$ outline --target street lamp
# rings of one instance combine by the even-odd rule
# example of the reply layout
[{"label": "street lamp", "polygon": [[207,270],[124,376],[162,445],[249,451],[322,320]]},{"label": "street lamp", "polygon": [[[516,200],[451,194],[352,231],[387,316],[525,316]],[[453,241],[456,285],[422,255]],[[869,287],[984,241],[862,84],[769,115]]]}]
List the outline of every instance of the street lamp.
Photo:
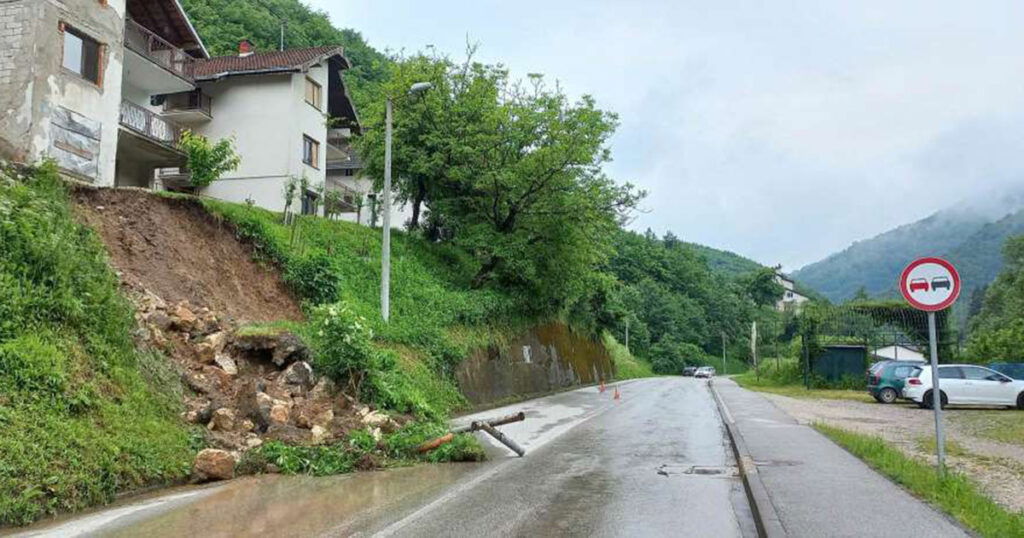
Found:
[{"label": "street lamp", "polygon": [[[381,297],[381,313],[384,321],[388,323],[390,314],[390,246],[391,224],[391,186],[392,138],[392,111],[394,98],[388,96],[386,102],[385,162],[384,167],[383,218]],[[433,84],[429,82],[418,82],[411,85],[406,95],[411,95],[421,93],[432,88]]]}]

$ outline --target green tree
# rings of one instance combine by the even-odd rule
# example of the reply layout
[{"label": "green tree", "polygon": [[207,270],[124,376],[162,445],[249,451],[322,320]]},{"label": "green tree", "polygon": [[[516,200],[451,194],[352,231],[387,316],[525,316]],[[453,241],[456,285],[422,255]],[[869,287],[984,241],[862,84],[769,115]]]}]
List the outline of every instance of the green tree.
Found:
[{"label": "green tree", "polygon": [[999,360],[1024,361],[1024,297],[1024,236],[1017,236],[1008,239],[1004,247],[1004,268],[995,280],[989,285],[979,312],[971,321],[971,335],[967,351],[967,356],[980,361]]},{"label": "green tree", "polygon": [[784,287],[776,280],[776,269],[766,267],[742,277],[742,281],[751,300],[758,306],[768,306],[773,305],[783,297]]},{"label": "green tree", "polygon": [[237,169],[241,162],[240,157],[234,152],[233,139],[227,138],[212,142],[205,137],[187,130],[183,132],[178,146],[186,153],[187,167],[191,174],[190,185],[200,188],[208,186],[221,177],[223,174]]}]

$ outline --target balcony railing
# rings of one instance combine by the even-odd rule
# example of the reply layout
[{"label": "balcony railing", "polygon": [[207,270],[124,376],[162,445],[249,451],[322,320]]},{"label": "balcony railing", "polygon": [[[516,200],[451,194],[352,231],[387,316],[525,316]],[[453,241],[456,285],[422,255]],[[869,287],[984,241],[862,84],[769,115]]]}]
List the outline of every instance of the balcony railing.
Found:
[{"label": "balcony railing", "polygon": [[127,48],[147,58],[171,72],[190,82],[194,82],[194,76],[196,60],[184,51],[168,42],[147,28],[131,20],[125,20],[125,44]]},{"label": "balcony railing", "polygon": [[182,131],[181,127],[165,119],[145,108],[129,101],[121,101],[120,123],[129,129],[153,141],[173,149],[177,150]]},{"label": "balcony railing", "polygon": [[212,98],[204,93],[200,90],[195,91],[173,94],[167,96],[163,107],[164,113],[197,112],[202,113],[209,117],[212,117]]}]

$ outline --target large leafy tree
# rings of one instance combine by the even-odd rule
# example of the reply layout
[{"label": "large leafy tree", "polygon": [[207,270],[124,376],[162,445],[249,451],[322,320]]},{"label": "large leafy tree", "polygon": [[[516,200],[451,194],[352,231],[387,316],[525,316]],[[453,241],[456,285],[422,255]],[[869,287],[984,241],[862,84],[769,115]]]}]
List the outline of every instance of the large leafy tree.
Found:
[{"label": "large leafy tree", "polygon": [[971,319],[971,337],[967,352],[967,357],[980,361],[1024,361],[1024,236],[1017,236],[1008,240],[1004,247],[1004,268],[997,278],[988,287],[979,313]]},{"label": "large leafy tree", "polygon": [[[411,228],[424,227],[423,214],[427,214],[427,236],[456,243],[476,256],[479,268],[471,283],[477,287],[493,284],[532,292],[539,310],[558,310],[582,299],[607,301],[590,296],[597,290],[613,293],[606,281],[598,285],[593,270],[612,253],[612,239],[625,215],[635,206],[641,194],[629,185],[616,184],[601,171],[610,156],[606,144],[616,125],[616,116],[598,109],[590,97],[571,102],[557,87],[549,89],[538,75],[524,83],[511,81],[503,68],[468,61],[456,64],[446,59],[420,55],[396,60],[388,82],[380,87],[374,105],[364,109],[364,123],[379,126],[368,131],[359,144],[369,174],[379,178],[383,171],[383,103],[389,96],[395,99],[393,174],[398,199],[412,204]],[[422,96],[404,96],[410,84],[422,81],[433,82],[434,88]]]}]

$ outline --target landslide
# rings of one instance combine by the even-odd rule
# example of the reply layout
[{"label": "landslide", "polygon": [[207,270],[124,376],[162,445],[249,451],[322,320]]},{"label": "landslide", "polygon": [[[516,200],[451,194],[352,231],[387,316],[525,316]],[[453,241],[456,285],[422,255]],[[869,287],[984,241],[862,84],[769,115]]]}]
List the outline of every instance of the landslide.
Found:
[{"label": "landslide", "polygon": [[74,190],[73,197],[76,212],[85,223],[98,232],[107,248],[111,262],[125,285],[148,290],[169,303],[186,301],[197,307],[204,307],[240,322],[287,320],[301,320],[303,316],[298,302],[275,270],[254,261],[253,247],[237,240],[233,225],[209,214],[196,199],[182,197],[160,196],[136,189],[103,189],[80,187]]}]

